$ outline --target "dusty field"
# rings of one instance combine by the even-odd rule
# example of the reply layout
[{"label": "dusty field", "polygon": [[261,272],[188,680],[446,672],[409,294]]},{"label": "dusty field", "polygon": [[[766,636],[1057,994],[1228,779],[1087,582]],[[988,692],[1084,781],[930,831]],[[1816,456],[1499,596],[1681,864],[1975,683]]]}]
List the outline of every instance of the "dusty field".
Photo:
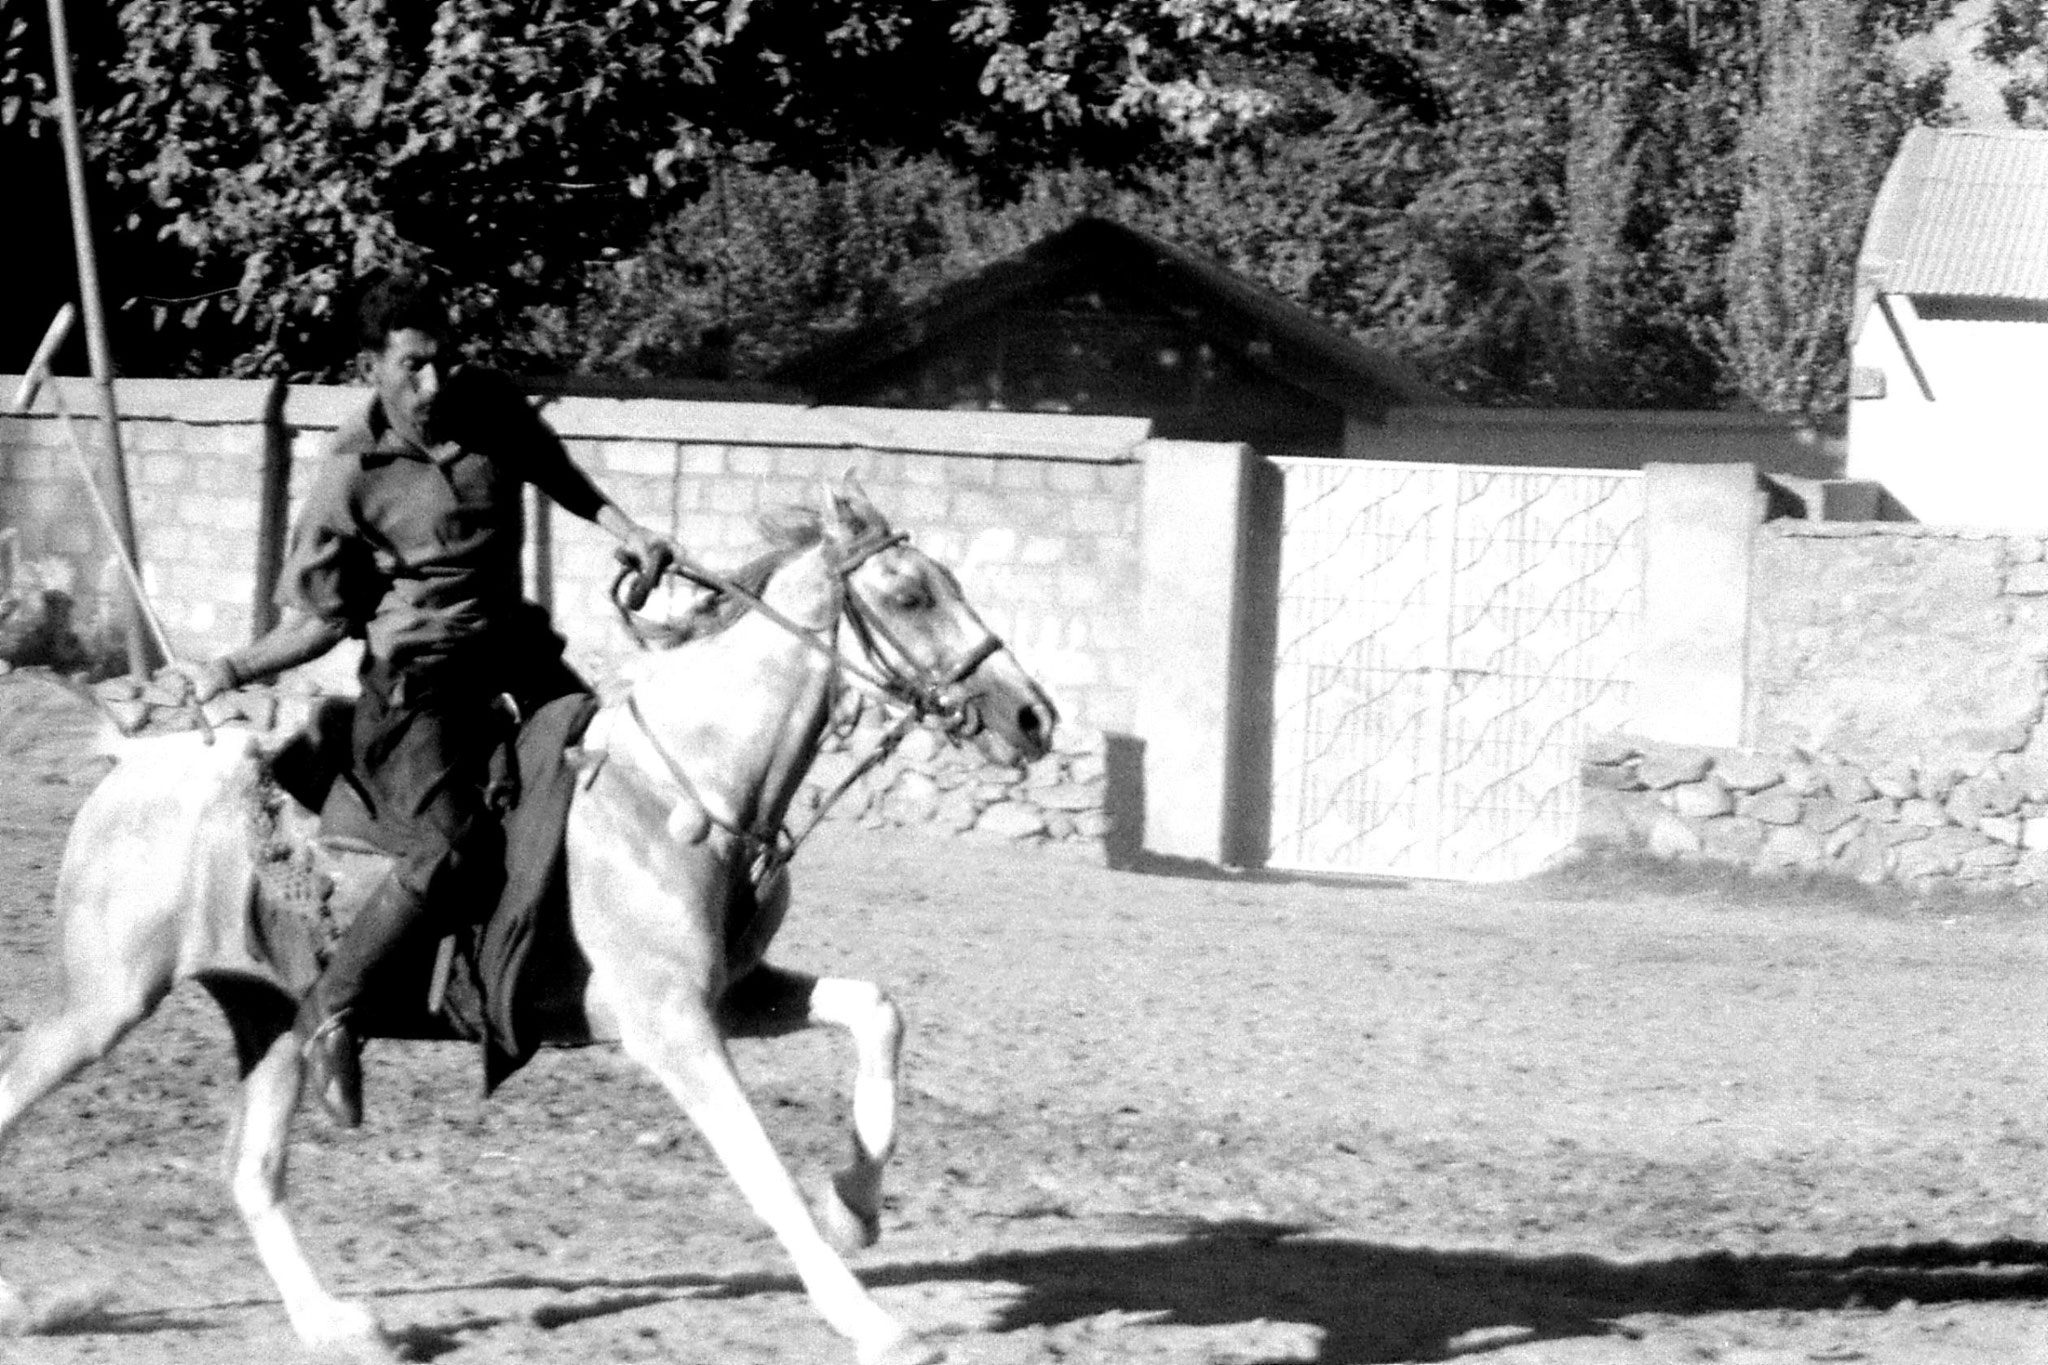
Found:
[{"label": "dusty field", "polygon": [[[961,1365],[1139,1362],[1201,1365],[1478,1359],[1494,1365],[1852,1361],[1907,1365],[2048,1361],[2047,916],[2022,907],[1939,913],[1687,889],[1405,887],[1150,878],[1011,849],[838,832],[805,853],[783,961],[885,981],[910,1011],[905,1132],[882,1244],[857,1266],[887,1304],[943,1338]],[[355,1134],[303,1120],[293,1167],[302,1232],[336,1288],[370,1299],[412,1358],[449,1365],[653,1360],[783,1365],[845,1358],[796,1291],[785,1262],[664,1097],[610,1051],[546,1057],[485,1104],[466,1050],[380,1043],[370,1052],[371,1123]],[[48,1100],[0,1155],[0,1268],[29,1287],[108,1296],[64,1335],[0,1342],[0,1362],[256,1365],[294,1358],[293,1343],[215,1174],[233,1076],[225,1028],[202,992],[183,989],[111,1057]],[[50,988],[50,888],[65,826],[95,769],[76,742],[84,720],[33,683],[0,678],[0,1047]],[[843,1151],[847,1060],[837,1040],[820,1035],[740,1050],[764,1117],[800,1173],[828,1170]]]}]

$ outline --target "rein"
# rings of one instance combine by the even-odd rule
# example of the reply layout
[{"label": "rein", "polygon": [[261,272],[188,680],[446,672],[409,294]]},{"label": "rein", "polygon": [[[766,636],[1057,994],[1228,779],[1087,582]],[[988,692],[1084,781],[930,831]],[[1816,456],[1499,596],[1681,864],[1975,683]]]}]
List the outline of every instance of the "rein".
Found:
[{"label": "rein", "polygon": [[[752,851],[752,880],[757,887],[788,863],[845,792],[899,747],[912,728],[931,721],[954,739],[977,733],[981,721],[973,706],[946,695],[1006,645],[984,626],[984,638],[960,660],[940,673],[923,667],[851,584],[852,574],[877,555],[908,542],[907,533],[885,532],[857,540],[832,564],[839,588],[839,608],[832,620],[846,622],[860,645],[858,662],[826,637],[833,625],[815,631],[797,623],[745,586],[702,566],[680,559],[663,567],[656,579],[669,574],[735,599],[827,659],[834,672],[856,679],[904,710],[874,745],[816,806],[798,833],[781,824],[766,836],[740,826],[712,809],[697,785],[652,730],[630,689],[626,697],[626,710],[680,788],[714,826]],[[620,591],[636,570],[628,563],[613,580],[610,597],[623,623],[642,650],[651,648]],[[633,585],[632,596],[642,603],[655,585],[654,581]]]}]

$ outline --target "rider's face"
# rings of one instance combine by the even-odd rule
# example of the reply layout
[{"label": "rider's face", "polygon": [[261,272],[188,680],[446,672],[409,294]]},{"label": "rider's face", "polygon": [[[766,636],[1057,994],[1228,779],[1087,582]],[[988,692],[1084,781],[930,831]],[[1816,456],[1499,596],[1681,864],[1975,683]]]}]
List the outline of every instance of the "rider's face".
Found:
[{"label": "rider's face", "polygon": [[404,328],[387,333],[383,350],[363,352],[362,363],[364,375],[375,389],[388,419],[400,432],[418,439],[431,439],[434,404],[444,380],[443,344],[437,337],[415,328]]}]

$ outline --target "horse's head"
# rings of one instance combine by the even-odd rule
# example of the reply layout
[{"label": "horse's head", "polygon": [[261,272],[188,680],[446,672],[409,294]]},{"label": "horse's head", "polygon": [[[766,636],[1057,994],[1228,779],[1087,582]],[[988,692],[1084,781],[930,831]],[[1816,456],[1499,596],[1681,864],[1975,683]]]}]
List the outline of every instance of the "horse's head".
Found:
[{"label": "horse's head", "polygon": [[892,531],[850,473],[826,492],[823,522],[826,554],[840,567],[846,583],[848,627],[871,663],[894,683],[911,689],[956,738],[971,740],[991,759],[1006,763],[1038,759],[1049,751],[1058,716],[1053,703],[973,609],[953,574]]}]

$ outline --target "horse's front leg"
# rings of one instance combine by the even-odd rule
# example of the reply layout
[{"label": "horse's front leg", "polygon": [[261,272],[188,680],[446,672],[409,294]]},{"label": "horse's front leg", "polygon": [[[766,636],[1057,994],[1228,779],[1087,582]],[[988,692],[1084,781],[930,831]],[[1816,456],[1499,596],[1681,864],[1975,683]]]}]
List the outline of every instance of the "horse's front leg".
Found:
[{"label": "horse's front leg", "polygon": [[934,1365],[944,1355],[921,1341],[872,1299],[827,1239],[771,1143],[739,1081],[717,1021],[700,999],[672,997],[619,1011],[621,1041],[627,1052],[655,1073],[698,1127],[757,1215],[770,1227],[791,1259],[812,1302],[831,1327],[854,1343],[860,1365]]},{"label": "horse's front leg", "polygon": [[770,1036],[824,1024],[847,1030],[857,1053],[852,1099],[853,1121],[852,1158],[815,1203],[826,1233],[843,1252],[870,1247],[879,1239],[882,1174],[897,1145],[898,1073],[904,1024],[899,1008],[875,983],[845,978],[820,978],[763,965],[728,993],[724,1006],[726,1028],[734,1036]]}]

